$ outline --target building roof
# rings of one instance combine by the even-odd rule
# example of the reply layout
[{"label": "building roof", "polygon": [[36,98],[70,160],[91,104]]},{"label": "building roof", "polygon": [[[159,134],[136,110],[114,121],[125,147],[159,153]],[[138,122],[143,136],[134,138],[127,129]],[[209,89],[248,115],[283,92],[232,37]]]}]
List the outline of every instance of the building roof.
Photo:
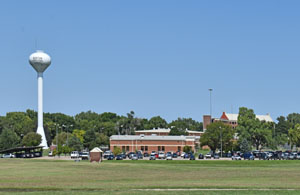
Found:
[{"label": "building roof", "polygon": [[185,130],[189,133],[204,133],[201,131],[197,131],[189,130]]},{"label": "building roof", "polygon": [[260,120],[260,121],[273,122],[274,122],[271,117],[270,114],[266,114],[268,115],[256,115],[256,118]]},{"label": "building roof", "polygon": [[154,133],[152,134],[159,133],[169,133],[170,131],[169,127],[168,129],[162,128],[157,128],[159,129],[144,130],[138,130],[134,132],[143,133]]},{"label": "building roof", "polygon": [[[270,114],[265,114],[267,115],[256,115],[256,118],[260,120],[260,121],[273,122],[272,118],[271,118]],[[240,114],[225,113],[224,111],[223,115],[225,114],[229,121],[237,121],[238,119],[238,115]]]},{"label": "building roof", "polygon": [[164,141],[171,140],[182,141],[186,141],[188,139],[194,139],[197,137],[193,136],[161,136],[153,135],[149,136],[145,135],[112,135],[110,138],[110,140],[157,140],[155,141],[159,140]]},{"label": "building roof", "polygon": [[0,154],[7,153],[22,152],[28,152],[32,150],[38,149],[42,149],[44,147],[42,146],[31,146],[29,147],[20,147],[12,148],[0,151]]},{"label": "building roof", "polygon": [[89,152],[101,152],[99,153],[103,152],[100,148],[96,147]]},{"label": "building roof", "polygon": [[[141,133],[150,133],[154,134],[161,133],[170,133],[171,129],[167,128],[169,129],[160,128],[162,129],[158,128],[160,129],[145,130],[138,130],[134,132]],[[186,129],[186,132],[191,133],[203,133],[199,131],[194,131]]]}]

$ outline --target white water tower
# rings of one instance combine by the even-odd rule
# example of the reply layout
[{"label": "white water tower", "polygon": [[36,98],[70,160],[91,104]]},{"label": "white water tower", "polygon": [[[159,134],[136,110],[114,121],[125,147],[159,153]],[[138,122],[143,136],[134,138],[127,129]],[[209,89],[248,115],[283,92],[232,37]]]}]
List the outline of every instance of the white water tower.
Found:
[{"label": "white water tower", "polygon": [[43,73],[48,67],[51,63],[51,59],[49,55],[39,50],[29,56],[29,62],[32,66],[37,72],[38,84],[38,124],[37,133],[41,135],[42,137],[42,141],[40,145],[44,147],[44,149],[48,149],[47,141],[46,138],[43,126]]}]

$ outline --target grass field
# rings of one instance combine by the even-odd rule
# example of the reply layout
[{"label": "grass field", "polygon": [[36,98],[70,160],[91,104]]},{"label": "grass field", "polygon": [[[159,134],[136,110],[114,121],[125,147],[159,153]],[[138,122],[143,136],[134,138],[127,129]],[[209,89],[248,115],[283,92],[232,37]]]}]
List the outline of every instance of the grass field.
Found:
[{"label": "grass field", "polygon": [[300,194],[300,161],[133,161],[105,161],[101,164],[84,162],[26,159],[0,159],[0,193],[53,194],[100,194],[142,194],[242,194]]}]

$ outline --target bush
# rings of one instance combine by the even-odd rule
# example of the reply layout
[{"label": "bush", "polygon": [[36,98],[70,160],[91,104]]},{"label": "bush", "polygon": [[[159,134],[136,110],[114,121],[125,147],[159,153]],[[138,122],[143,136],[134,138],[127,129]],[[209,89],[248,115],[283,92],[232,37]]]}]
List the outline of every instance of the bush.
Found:
[{"label": "bush", "polygon": [[184,146],[183,150],[185,153],[189,153],[192,152],[192,147],[190,146],[186,146],[188,145]]},{"label": "bush", "polygon": [[113,152],[115,156],[119,154],[121,154],[122,151],[121,150],[119,147],[115,147],[113,151]]},{"label": "bush", "polygon": [[23,139],[22,141],[22,145],[25,146],[37,146],[41,143],[42,139],[41,135],[34,132],[29,132],[31,133],[26,134]]}]

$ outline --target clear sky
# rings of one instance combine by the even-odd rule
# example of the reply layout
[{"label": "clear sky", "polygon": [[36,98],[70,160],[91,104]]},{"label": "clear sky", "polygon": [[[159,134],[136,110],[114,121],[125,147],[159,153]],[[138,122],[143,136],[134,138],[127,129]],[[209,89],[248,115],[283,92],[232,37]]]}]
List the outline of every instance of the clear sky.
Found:
[{"label": "clear sky", "polygon": [[209,114],[209,88],[213,88],[212,99],[214,117],[220,117],[223,111],[238,113],[239,106],[245,106],[254,109],[256,114],[270,113],[273,119],[294,112],[300,112],[300,65],[300,1],[275,1],[271,0],[243,1],[199,1],[177,1],[173,0],[155,1],[125,0],[113,1],[77,1],[73,0],[55,1],[23,1],[11,0],[0,2],[0,92],[0,115],[14,111],[37,110],[37,84],[36,73],[28,62],[28,56],[37,49],[45,50],[52,58],[52,63],[44,75],[44,112],[59,112],[74,115],[82,111],[111,112],[124,115],[131,110],[135,111],[136,116],[148,118],[159,115],[170,121],[180,117],[189,117],[202,121],[202,114]]}]

